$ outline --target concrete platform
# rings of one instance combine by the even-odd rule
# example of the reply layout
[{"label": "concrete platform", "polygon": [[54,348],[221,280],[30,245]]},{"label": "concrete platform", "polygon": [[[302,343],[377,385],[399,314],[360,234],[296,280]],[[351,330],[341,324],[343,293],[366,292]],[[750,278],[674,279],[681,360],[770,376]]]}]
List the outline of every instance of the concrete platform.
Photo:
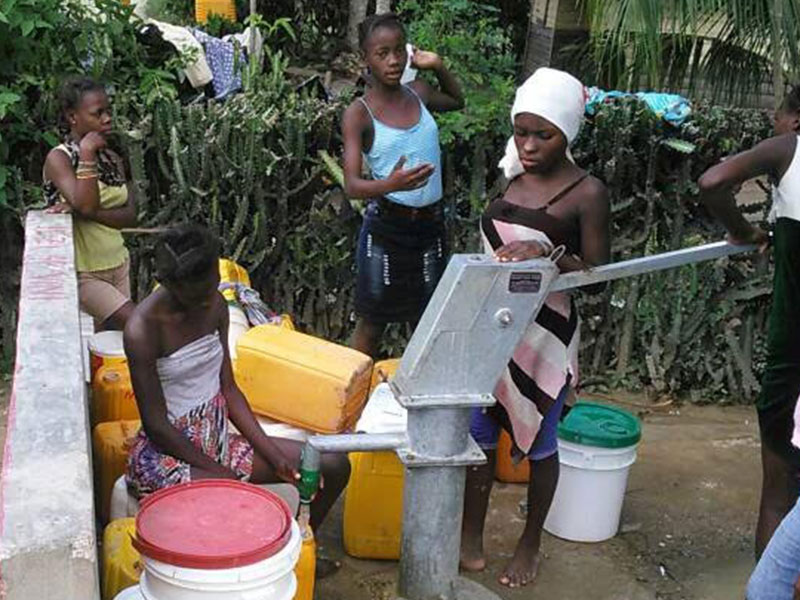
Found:
[{"label": "concrete platform", "polygon": [[70,215],[48,215],[32,211],[27,218],[14,381],[8,409],[8,421],[0,480],[0,598],[7,600],[57,599],[62,600],[93,600],[99,597],[91,457],[86,388],[83,367],[71,219]]}]

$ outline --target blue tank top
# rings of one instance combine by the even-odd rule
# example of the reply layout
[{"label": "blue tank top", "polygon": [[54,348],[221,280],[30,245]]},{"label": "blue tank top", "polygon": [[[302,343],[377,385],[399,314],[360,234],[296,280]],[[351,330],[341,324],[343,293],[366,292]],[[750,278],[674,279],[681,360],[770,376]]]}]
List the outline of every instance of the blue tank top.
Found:
[{"label": "blue tank top", "polygon": [[420,116],[418,122],[409,128],[399,128],[390,126],[377,119],[364,99],[359,98],[371,116],[374,134],[371,148],[364,156],[371,172],[372,178],[376,180],[387,179],[401,156],[406,156],[405,170],[424,163],[431,163],[435,169],[424,187],[413,190],[392,192],[386,195],[388,199],[399,204],[416,208],[423,207],[434,203],[442,198],[441,162],[438,129],[436,122],[414,90],[405,86],[418,99],[420,106]]}]

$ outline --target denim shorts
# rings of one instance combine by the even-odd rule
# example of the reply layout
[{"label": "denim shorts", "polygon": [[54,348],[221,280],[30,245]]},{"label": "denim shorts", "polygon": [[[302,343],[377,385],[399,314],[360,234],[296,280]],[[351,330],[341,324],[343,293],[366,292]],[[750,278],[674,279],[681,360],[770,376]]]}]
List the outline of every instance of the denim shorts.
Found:
[{"label": "denim shorts", "polygon": [[[558,450],[557,437],[557,429],[569,388],[566,384],[562,389],[553,405],[544,417],[527,457],[532,460],[543,460],[556,454]],[[470,433],[481,448],[485,450],[493,450],[497,448],[500,432],[503,426],[499,420],[490,414],[488,409],[476,407],[472,409],[470,427]]]},{"label": "denim shorts", "polygon": [[793,600],[795,583],[800,575],[800,500],[793,508],[783,520],[771,539],[765,551],[750,578],[747,589],[747,600]]},{"label": "denim shorts", "polygon": [[414,322],[420,318],[444,271],[449,258],[447,248],[443,212],[439,211],[434,217],[426,220],[412,220],[393,214],[389,214],[374,200],[369,204],[365,213],[356,254],[357,275],[356,284],[355,313],[373,323]]}]

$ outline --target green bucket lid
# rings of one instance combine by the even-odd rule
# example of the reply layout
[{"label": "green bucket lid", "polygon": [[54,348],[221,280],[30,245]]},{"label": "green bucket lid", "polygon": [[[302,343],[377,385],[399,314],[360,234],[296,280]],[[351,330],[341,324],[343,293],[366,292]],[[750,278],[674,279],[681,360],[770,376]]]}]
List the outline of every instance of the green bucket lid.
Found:
[{"label": "green bucket lid", "polygon": [[622,448],[632,446],[638,443],[641,437],[641,428],[639,420],[627,411],[594,403],[581,401],[576,404],[558,428],[558,435],[560,439],[577,444],[605,448]]}]

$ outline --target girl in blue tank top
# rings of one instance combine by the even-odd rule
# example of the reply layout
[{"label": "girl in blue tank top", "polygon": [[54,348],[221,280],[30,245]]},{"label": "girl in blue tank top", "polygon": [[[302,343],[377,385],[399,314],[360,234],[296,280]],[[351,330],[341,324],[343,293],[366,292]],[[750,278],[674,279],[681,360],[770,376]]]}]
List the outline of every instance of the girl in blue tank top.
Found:
[{"label": "girl in blue tank top", "polygon": [[[369,199],[357,247],[356,311],[358,319],[352,347],[375,357],[378,353],[380,340],[387,323],[405,322],[416,325],[446,265],[447,254],[442,206],[442,181],[438,127],[430,112],[456,110],[464,105],[458,82],[435,53],[412,49],[411,66],[417,69],[435,71],[440,90],[421,80],[404,85],[401,80],[408,58],[405,31],[396,15],[390,13],[370,17],[359,26],[360,50],[369,70],[369,85],[364,95],[353,102],[343,114],[345,192],[349,197]],[[369,172],[368,178],[361,174],[365,163]]]}]

